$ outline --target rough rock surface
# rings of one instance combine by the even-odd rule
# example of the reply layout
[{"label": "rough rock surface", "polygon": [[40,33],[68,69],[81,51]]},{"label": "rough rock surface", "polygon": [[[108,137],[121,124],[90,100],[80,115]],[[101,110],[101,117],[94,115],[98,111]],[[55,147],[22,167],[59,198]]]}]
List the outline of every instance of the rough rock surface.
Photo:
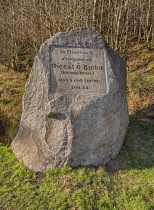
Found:
[{"label": "rough rock surface", "polygon": [[34,61],[33,68],[26,86],[23,101],[23,110],[19,130],[17,135],[12,144],[13,151],[19,160],[23,162],[29,169],[36,171],[40,171],[56,167],[61,167],[67,165],[74,166],[101,165],[116,157],[123,143],[128,125],[128,113],[125,89],[126,89],[126,80],[125,63],[114,50],[112,50],[104,40],[100,33],[87,27],[80,27],[64,33],[59,33],[47,40],[41,47]]}]

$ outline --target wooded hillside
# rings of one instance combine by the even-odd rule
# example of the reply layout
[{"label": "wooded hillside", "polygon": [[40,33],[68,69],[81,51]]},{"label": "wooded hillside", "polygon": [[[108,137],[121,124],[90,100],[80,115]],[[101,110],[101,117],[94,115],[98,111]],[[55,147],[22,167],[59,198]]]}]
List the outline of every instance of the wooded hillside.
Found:
[{"label": "wooded hillside", "polygon": [[154,34],[153,31],[152,10],[153,6],[151,0],[96,0],[52,0],[0,0],[0,7],[1,11],[0,16],[0,44],[1,48],[0,63],[4,64],[10,68],[17,70],[30,66],[33,58],[42,43],[48,38],[54,34],[61,31],[62,32],[70,30],[72,28],[82,26],[87,26],[94,28],[100,32],[115,50],[124,52],[128,43],[133,39],[140,41],[145,40],[148,45]]}]

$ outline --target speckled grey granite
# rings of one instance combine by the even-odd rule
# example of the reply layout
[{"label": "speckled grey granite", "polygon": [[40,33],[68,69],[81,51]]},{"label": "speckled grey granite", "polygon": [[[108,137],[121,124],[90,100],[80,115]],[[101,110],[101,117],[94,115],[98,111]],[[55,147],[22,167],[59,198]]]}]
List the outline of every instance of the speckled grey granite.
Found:
[{"label": "speckled grey granite", "polygon": [[113,51],[104,40],[100,33],[87,27],[75,28],[69,32],[59,33],[47,40],[41,47],[34,61],[33,68],[26,86],[23,101],[23,110],[19,130],[16,137],[13,141],[11,146],[15,155],[21,161],[30,169],[36,171],[40,171],[56,167],[61,167],[67,165],[75,167],[80,166],[94,165],[96,166],[104,164],[116,157],[123,143],[128,125],[128,111],[126,97],[126,80],[125,63],[114,50]]}]

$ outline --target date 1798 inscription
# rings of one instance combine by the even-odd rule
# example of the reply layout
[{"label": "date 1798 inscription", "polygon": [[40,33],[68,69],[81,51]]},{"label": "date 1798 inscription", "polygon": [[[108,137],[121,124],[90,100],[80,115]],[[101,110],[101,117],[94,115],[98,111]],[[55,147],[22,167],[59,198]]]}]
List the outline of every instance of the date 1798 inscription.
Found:
[{"label": "date 1798 inscription", "polygon": [[57,84],[57,88],[56,93],[69,94],[100,94],[105,93],[107,92],[106,77],[105,65],[104,58],[104,53],[103,49],[87,48],[68,47],[64,47],[52,46],[51,49],[51,69],[53,73],[55,76]]}]

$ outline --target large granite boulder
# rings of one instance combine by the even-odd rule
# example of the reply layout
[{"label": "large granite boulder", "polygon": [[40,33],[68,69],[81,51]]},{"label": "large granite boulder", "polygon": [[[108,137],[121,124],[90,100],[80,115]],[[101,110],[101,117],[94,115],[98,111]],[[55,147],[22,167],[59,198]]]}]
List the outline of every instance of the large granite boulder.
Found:
[{"label": "large granite boulder", "polygon": [[125,63],[114,50],[113,51],[104,40],[100,33],[87,27],[75,28],[68,32],[63,33],[59,33],[47,40],[41,47],[34,61],[33,68],[26,86],[23,101],[23,110],[19,130],[16,137],[12,143],[12,147],[13,151],[19,160],[23,162],[29,169],[36,171],[40,171],[56,167],[61,167],[67,165],[75,167],[80,166],[94,165],[96,166],[104,164],[116,157],[123,143],[128,125],[128,113],[126,97],[126,78]]}]

